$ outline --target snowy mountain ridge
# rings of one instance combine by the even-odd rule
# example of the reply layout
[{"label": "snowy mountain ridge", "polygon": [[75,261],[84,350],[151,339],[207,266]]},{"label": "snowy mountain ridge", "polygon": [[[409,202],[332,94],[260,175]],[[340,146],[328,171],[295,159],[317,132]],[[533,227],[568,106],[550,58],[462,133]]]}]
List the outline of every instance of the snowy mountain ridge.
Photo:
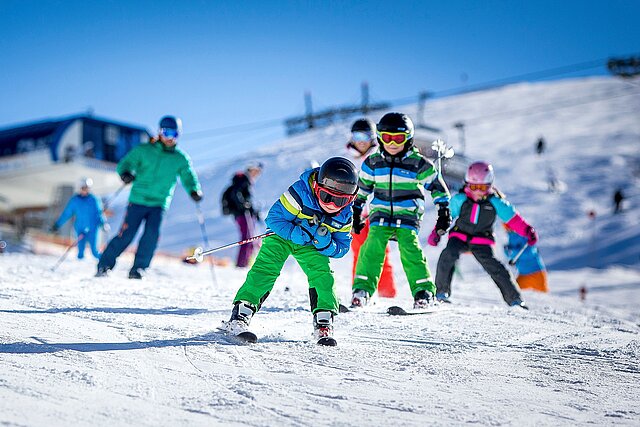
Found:
[{"label": "snowy mountain ridge", "polygon": [[[522,83],[491,90],[435,100],[426,104],[425,121],[446,129],[459,120],[466,124],[466,156],[473,160],[485,159],[495,166],[497,185],[541,234],[540,248],[550,268],[604,267],[617,264],[640,267],[640,219],[638,183],[640,176],[640,126],[634,112],[640,108],[640,86],[611,78],[594,77],[538,83]],[[350,122],[286,139],[281,143],[217,164],[199,172],[206,197],[202,203],[211,245],[216,246],[235,241],[238,237],[233,219],[221,215],[219,197],[235,171],[241,170],[251,161],[261,161],[265,166],[264,173],[255,186],[255,195],[264,212],[313,160],[320,162],[334,155],[344,155]],[[174,203],[165,220],[160,249],[180,254],[185,248],[201,245],[202,241],[193,205],[181,189],[177,189]],[[612,217],[612,195],[617,187],[623,187],[628,198],[624,215]],[[422,232],[424,242],[435,218],[433,209],[427,209]],[[541,135],[546,139],[547,149],[543,156],[536,156],[533,145]],[[452,130],[444,135],[446,141],[460,151],[457,134]],[[416,123],[417,105],[395,108],[410,115]],[[548,192],[549,178],[557,179],[561,192]],[[597,213],[595,221],[587,217],[590,210]]]}]

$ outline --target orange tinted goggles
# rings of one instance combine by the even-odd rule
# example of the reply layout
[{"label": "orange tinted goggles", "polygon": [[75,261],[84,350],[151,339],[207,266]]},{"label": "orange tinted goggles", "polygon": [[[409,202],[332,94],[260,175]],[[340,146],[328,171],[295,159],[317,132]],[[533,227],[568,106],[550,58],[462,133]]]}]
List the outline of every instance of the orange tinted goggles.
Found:
[{"label": "orange tinted goggles", "polygon": [[491,188],[491,184],[476,184],[471,183],[467,184],[468,188],[472,191],[487,191]]}]

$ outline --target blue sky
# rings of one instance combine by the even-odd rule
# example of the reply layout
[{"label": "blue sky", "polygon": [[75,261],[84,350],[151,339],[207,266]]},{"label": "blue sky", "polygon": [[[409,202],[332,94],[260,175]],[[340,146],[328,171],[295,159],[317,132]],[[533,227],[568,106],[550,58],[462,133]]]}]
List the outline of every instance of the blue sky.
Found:
[{"label": "blue sky", "polygon": [[[245,149],[269,142],[284,134],[278,120],[304,113],[303,93],[309,89],[316,109],[360,101],[360,82],[369,81],[373,100],[394,100],[415,95],[422,90],[439,92],[513,76],[620,55],[640,53],[639,1],[439,1],[99,1],[0,0],[0,71],[0,127],[31,120],[83,112],[92,107],[96,115],[156,128],[158,117],[170,113],[182,117],[186,129],[182,143],[187,149],[204,144],[216,146],[232,143]],[[604,64],[598,67],[553,78],[607,73]],[[215,131],[225,127],[258,123],[234,133]]]}]

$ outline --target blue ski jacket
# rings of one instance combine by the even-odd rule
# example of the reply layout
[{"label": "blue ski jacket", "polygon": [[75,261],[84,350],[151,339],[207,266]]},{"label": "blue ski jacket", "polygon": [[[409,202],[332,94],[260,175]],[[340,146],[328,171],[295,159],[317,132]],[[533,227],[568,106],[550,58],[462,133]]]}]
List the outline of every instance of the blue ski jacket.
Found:
[{"label": "blue ski jacket", "polygon": [[79,234],[85,231],[93,231],[106,222],[103,214],[101,201],[91,193],[84,197],[79,194],[75,194],[69,201],[58,219],[55,223],[56,227],[60,227],[65,223],[73,216],[75,216],[74,229]]},{"label": "blue ski jacket", "polygon": [[[516,267],[519,274],[525,275],[547,270],[543,262],[536,246],[529,246],[522,254],[516,263]],[[513,258],[522,248],[527,242],[526,238],[519,235],[513,231],[508,231],[508,243],[504,248],[505,255],[510,258]]]},{"label": "blue ski jacket", "polygon": [[[327,247],[318,251],[323,255],[334,258],[341,258],[349,251],[351,242],[352,214],[352,205],[350,204],[334,215],[326,214],[321,208],[313,192],[313,184],[316,180],[319,168],[315,168],[304,172],[298,181],[294,182],[289,188],[270,209],[265,221],[268,227],[279,236],[296,244],[313,245],[308,236],[308,230],[324,225],[329,231],[331,239]],[[315,216],[318,225],[312,227],[309,223]]]}]

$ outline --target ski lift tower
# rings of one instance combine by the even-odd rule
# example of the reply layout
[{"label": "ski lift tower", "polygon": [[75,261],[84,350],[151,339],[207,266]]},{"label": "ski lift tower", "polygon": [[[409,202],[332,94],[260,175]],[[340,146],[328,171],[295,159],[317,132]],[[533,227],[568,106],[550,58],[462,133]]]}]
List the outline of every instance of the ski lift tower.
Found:
[{"label": "ski lift tower", "polygon": [[617,76],[625,78],[632,78],[636,77],[640,75],[640,57],[631,57],[627,58],[613,58],[609,59],[607,63],[607,67],[610,73]]},{"label": "ski lift tower", "polygon": [[453,127],[457,129],[459,134],[460,152],[461,155],[465,155],[464,154],[466,147],[466,141],[464,127],[464,123],[462,122],[457,122],[453,124]]}]

